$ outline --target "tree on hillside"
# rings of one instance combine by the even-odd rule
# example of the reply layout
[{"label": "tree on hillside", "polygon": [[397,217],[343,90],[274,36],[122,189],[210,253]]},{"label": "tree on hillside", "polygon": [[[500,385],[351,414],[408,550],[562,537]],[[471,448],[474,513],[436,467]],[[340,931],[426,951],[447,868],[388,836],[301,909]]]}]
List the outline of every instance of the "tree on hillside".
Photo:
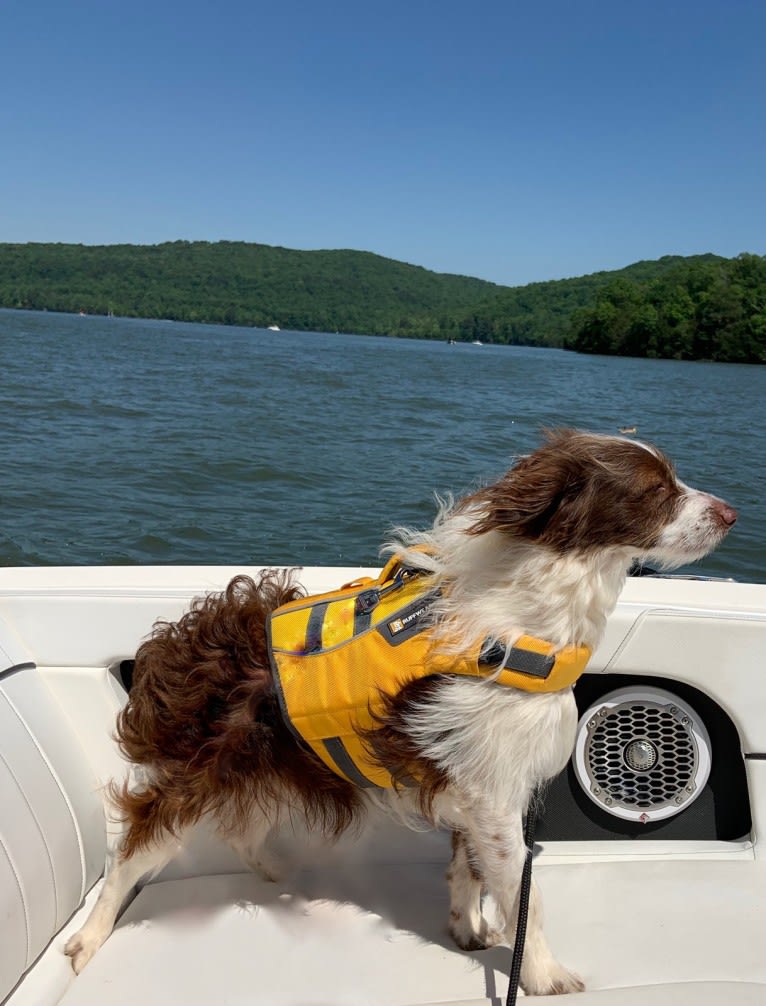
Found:
[{"label": "tree on hillside", "polygon": [[744,254],[734,259],[715,262],[682,263],[673,270],[651,282],[621,281],[606,287],[592,307],[578,313],[573,322],[573,333],[568,345],[581,352],[686,359],[706,359],[724,362],[766,363],[766,258]]}]

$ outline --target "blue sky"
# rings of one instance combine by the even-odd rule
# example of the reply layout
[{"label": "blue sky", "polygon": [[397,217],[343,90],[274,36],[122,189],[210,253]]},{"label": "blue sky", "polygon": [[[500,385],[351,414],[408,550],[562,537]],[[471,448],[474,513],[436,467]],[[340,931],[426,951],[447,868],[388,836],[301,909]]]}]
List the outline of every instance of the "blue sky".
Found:
[{"label": "blue sky", "polygon": [[511,285],[614,268],[665,254],[766,252],[766,4],[761,0],[648,0],[642,3],[548,0],[389,0],[383,5],[364,0],[216,0],[133,0],[5,0],[0,7],[0,242],[150,243],[179,239],[256,241],[296,248],[358,248],[446,272],[469,274]]}]

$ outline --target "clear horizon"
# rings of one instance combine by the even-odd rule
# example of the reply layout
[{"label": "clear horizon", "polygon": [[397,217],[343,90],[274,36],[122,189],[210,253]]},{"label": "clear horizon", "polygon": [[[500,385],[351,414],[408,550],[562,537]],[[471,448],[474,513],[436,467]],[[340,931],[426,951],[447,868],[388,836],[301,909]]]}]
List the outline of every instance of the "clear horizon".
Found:
[{"label": "clear horizon", "polygon": [[586,275],[668,255],[764,253],[766,249],[766,60],[766,6],[758,0],[681,0],[673,6],[653,0],[633,10],[592,0],[577,5],[550,0],[529,7],[503,0],[482,0],[468,8],[455,0],[391,0],[385,11],[344,0],[323,7],[304,0],[283,0],[278,9],[260,0],[223,0],[214,10],[200,0],[137,1],[128,9],[89,0],[12,0],[3,7],[0,71],[5,149],[0,164],[0,241],[88,244],[155,244],[173,240],[244,241],[304,250],[350,248],[446,273],[472,276],[509,286]]}]

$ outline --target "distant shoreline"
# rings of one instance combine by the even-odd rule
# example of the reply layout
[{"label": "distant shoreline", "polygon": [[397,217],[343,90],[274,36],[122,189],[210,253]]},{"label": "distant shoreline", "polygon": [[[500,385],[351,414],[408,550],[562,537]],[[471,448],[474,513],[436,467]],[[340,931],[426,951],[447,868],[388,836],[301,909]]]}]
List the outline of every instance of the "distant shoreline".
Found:
[{"label": "distant shoreline", "polygon": [[668,256],[607,273],[506,288],[468,277],[441,274],[362,251],[303,251],[239,242],[178,242],[157,245],[0,244],[0,308],[88,315],[299,331],[319,331],[473,343],[561,348],[591,354],[766,364],[766,258],[748,253],[729,260],[716,255]]},{"label": "distant shoreline", "polygon": [[[187,321],[182,319],[152,318],[115,315],[89,314],[80,315],[79,312],[56,311],[45,309],[0,307],[0,318],[5,314],[15,314],[55,316],[59,315],[63,318],[81,318],[91,320],[124,322],[147,323],[162,325],[188,325],[204,327],[241,329],[275,336],[296,334],[311,336],[340,335],[350,338],[369,339],[374,338],[390,340],[404,339],[411,341],[440,344],[449,342],[445,340],[411,335],[383,335],[376,333],[346,332],[326,332],[314,329],[282,329],[278,332],[271,331],[266,327],[247,325],[229,325],[198,321]],[[644,357],[602,353],[598,354],[581,352],[568,346],[549,346],[495,343],[482,344],[482,348],[523,349],[527,351],[553,352],[562,354],[601,357],[605,358],[648,359]],[[705,364],[726,362],[701,358],[680,360],[668,357],[655,357],[659,361]],[[456,347],[471,348],[474,344],[466,339],[454,343]]]}]

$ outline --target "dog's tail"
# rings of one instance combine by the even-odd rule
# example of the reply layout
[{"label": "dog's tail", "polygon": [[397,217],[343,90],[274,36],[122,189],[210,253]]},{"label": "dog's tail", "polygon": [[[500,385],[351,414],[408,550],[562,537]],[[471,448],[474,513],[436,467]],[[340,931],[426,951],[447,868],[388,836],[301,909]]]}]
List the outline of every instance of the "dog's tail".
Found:
[{"label": "dog's tail", "polygon": [[133,682],[128,703],[118,716],[116,738],[126,759],[149,769],[144,785],[115,787],[111,796],[129,827],[125,850],[128,854],[158,838],[160,834],[194,822],[206,812],[243,804],[246,788],[249,798],[258,798],[269,785],[268,773],[260,774],[257,792],[253,792],[253,781],[259,778],[258,755],[264,756],[271,747],[276,703],[266,643],[265,624],[270,611],[304,594],[290,571],[270,569],[256,577],[237,576],[223,592],[198,598],[178,622],[160,621],[137,652]]},{"label": "dog's tail", "polygon": [[[158,621],[150,638],[141,645],[136,655],[132,689],[127,704],[118,716],[117,738],[124,756],[136,764],[151,764],[168,759],[186,762],[195,759],[201,748],[226,727],[233,707],[239,707],[246,692],[252,718],[258,718],[253,703],[270,690],[272,682],[265,636],[265,622],[271,610],[304,594],[288,570],[265,570],[255,579],[237,575],[223,592],[195,599],[187,613],[177,622]],[[231,702],[237,694],[240,701]]]}]

